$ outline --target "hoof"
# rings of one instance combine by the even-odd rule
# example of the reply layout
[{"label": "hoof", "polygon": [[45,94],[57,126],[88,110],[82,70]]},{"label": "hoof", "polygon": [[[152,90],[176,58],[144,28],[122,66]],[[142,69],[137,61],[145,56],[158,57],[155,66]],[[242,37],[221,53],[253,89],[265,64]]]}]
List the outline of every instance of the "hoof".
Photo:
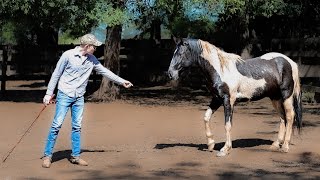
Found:
[{"label": "hoof", "polygon": [[280,150],[280,152],[287,153],[289,152],[289,148],[287,147],[288,148],[282,147]]},{"label": "hoof", "polygon": [[214,143],[209,145],[208,144],[208,149],[211,153],[214,149],[215,144]]},{"label": "hoof", "polygon": [[276,142],[273,142],[269,149],[274,151],[278,151],[280,148],[280,143],[278,141],[274,141]]},{"label": "hoof", "polygon": [[272,145],[268,148],[273,151],[277,151],[281,148],[278,146]]},{"label": "hoof", "polygon": [[222,157],[228,155],[229,153],[229,151],[225,152],[226,151],[219,151],[216,156],[218,157]]}]

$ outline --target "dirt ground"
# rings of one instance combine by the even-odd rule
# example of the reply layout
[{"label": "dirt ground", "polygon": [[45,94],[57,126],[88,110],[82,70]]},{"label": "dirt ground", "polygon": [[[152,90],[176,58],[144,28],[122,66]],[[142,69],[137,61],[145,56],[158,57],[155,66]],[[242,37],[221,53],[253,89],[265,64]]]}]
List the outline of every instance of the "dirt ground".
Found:
[{"label": "dirt ground", "polygon": [[[134,88],[123,93],[122,99],[111,103],[86,103],[82,132],[82,158],[88,162],[90,166],[82,167],[71,164],[68,160],[70,153],[70,114],[68,114],[60,133],[56,144],[51,168],[45,169],[41,167],[41,158],[47,133],[53,117],[55,107],[52,105],[45,109],[30,131],[16,147],[6,161],[0,163],[0,179],[10,180],[15,179],[261,179],[320,179],[320,145],[319,141],[320,123],[319,105],[311,104],[304,104],[303,129],[300,135],[295,130],[292,140],[289,153],[272,152],[269,147],[277,135],[279,119],[267,98],[260,101],[238,104],[234,111],[232,133],[233,149],[227,157],[216,157],[216,154],[225,142],[223,108],[219,108],[211,120],[211,125],[216,143],[214,153],[207,150],[203,119],[204,114],[210,98],[203,90],[194,90],[186,89],[174,90],[167,87]],[[8,83],[8,91],[0,99],[1,124],[0,129],[0,155],[3,159],[24,133],[42,108],[41,102],[45,87],[42,82],[16,82],[12,84]]]}]

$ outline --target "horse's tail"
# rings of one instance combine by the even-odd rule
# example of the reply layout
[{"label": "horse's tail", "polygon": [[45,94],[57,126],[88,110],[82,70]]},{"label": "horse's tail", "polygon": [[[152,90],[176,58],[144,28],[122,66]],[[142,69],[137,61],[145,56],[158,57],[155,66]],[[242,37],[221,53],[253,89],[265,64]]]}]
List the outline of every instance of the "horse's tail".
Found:
[{"label": "horse's tail", "polygon": [[293,94],[293,105],[295,114],[294,118],[294,122],[300,134],[302,127],[302,95],[300,82],[299,75],[298,65],[294,62],[288,57],[287,58],[289,59],[287,59],[290,63],[292,67],[292,73],[294,83]]},{"label": "horse's tail", "polygon": [[294,116],[295,123],[297,127],[299,133],[301,132],[302,124],[302,95],[300,83],[298,72],[299,71],[293,71],[298,73],[295,74],[297,75],[293,75],[294,79],[294,83],[293,98],[293,105],[295,113],[295,118]]}]

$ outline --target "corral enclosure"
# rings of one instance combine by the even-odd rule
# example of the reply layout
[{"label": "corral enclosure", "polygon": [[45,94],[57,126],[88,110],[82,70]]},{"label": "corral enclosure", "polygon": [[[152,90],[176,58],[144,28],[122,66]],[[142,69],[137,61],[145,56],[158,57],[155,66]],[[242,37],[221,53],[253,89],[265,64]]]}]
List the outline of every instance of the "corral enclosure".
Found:
[{"label": "corral enclosure", "polygon": [[[279,117],[268,99],[244,104],[237,104],[234,115],[233,136],[233,150],[229,156],[224,158],[218,158],[214,156],[225,143],[223,111],[223,107],[219,108],[212,119],[212,123],[216,145],[213,153],[207,150],[203,121],[203,116],[211,97],[204,91],[200,90],[181,89],[177,91],[169,87],[134,87],[122,93],[122,99],[111,103],[86,103],[83,127],[83,140],[81,157],[89,163],[89,167],[81,167],[75,166],[68,161],[70,153],[70,115],[67,115],[64,125],[61,130],[54,153],[54,162],[49,170],[41,167],[41,156],[47,132],[54,114],[54,106],[49,106],[42,114],[36,123],[9,157],[6,162],[1,164],[0,177],[6,179],[44,179],[49,177],[55,179],[234,179],[248,179],[252,178],[275,179],[319,179],[320,146],[317,142],[320,124],[319,115],[319,105],[304,103],[303,130],[301,136],[295,132],[292,138],[292,145],[289,153],[280,153],[269,150],[269,146],[277,136]],[[42,84],[40,88],[32,81],[17,81],[15,80],[40,79],[49,78],[60,54],[75,45],[59,46],[58,57],[49,56],[41,51],[40,47],[27,49],[28,55],[15,56],[19,53],[14,46],[8,57],[7,75],[12,87],[7,93],[7,97],[0,97],[0,110],[4,124],[0,128],[0,152],[1,158],[5,156],[25,131],[42,107],[41,101],[46,88]],[[122,43],[121,54],[121,76],[131,79],[135,85],[150,86],[167,83],[166,74],[174,48],[173,42],[169,41],[159,47],[148,41],[143,42],[132,40]],[[100,47],[95,55],[101,59],[104,47]],[[310,77],[310,82],[319,84],[319,77]],[[318,54],[311,57],[318,63]],[[300,56],[296,58],[301,63],[304,57]],[[194,84],[200,84],[194,76]],[[17,87],[24,90],[15,91]],[[19,56],[23,59],[14,59]],[[317,67],[311,64],[310,68]]]}]

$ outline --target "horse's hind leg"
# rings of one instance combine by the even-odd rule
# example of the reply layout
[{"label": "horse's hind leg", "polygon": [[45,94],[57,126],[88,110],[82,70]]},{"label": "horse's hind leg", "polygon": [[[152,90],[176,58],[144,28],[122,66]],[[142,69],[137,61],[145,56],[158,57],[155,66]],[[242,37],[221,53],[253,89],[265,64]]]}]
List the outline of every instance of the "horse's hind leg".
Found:
[{"label": "horse's hind leg", "polygon": [[283,144],[286,130],[285,128],[286,126],[285,111],[284,109],[282,100],[272,100],[272,104],[273,106],[280,116],[280,128],[278,133],[278,137],[276,141],[275,140],[269,149],[276,150],[280,149],[280,145],[282,145]]},{"label": "horse's hind leg", "polygon": [[286,131],[284,141],[282,146],[281,149],[282,152],[288,152],[289,150],[289,144],[291,139],[292,129],[295,113],[294,114],[293,100],[293,96],[291,96],[285,100],[284,103],[284,108],[286,116],[287,123],[286,127]]},{"label": "horse's hind leg", "polygon": [[221,105],[222,104],[220,100],[216,98],[213,98],[210,104],[208,109],[207,109],[204,117],[205,131],[207,139],[208,150],[211,151],[213,151],[215,145],[215,141],[214,140],[213,135],[210,128],[210,120],[212,115]]}]

